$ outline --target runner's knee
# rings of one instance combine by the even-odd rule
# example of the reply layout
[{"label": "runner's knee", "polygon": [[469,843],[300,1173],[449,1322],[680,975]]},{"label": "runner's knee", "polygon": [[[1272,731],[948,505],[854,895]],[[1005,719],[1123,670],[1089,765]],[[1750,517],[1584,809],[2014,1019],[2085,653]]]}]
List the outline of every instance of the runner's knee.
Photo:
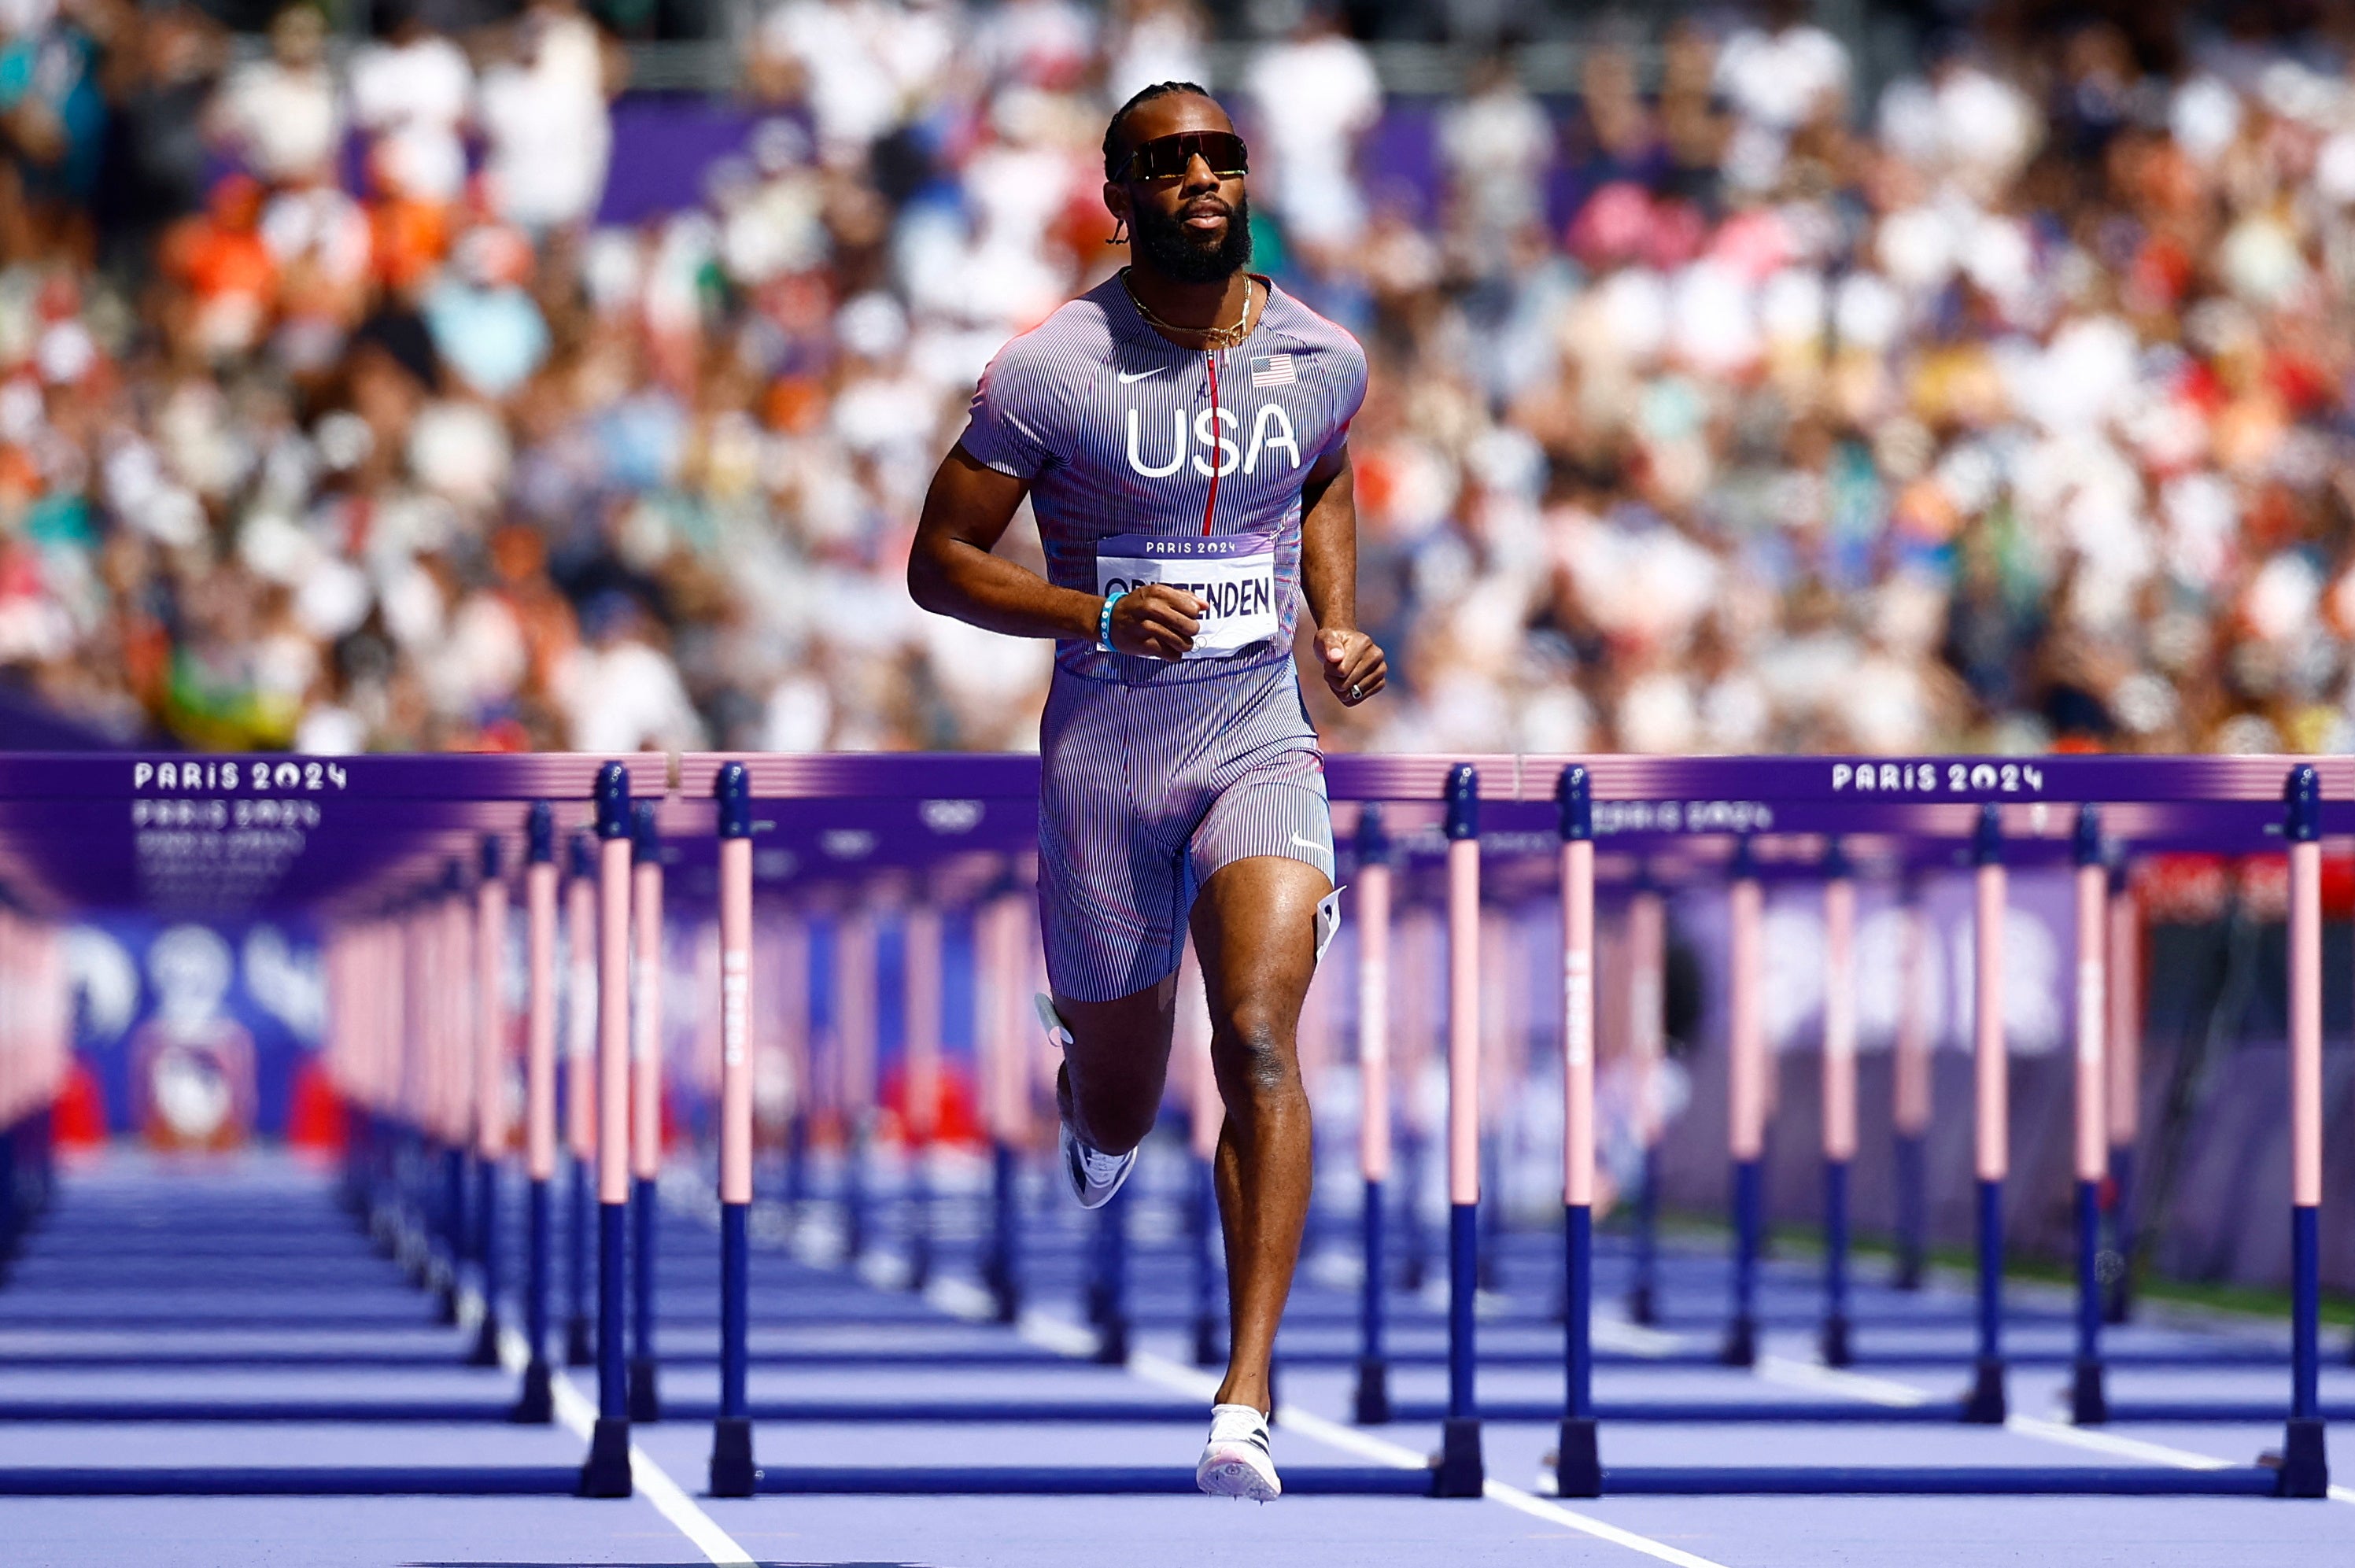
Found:
[{"label": "runner's knee", "polygon": [[1298,1086],[1296,1057],[1276,1007],[1248,1000],[1229,1008],[1214,1031],[1214,1046],[1222,1057],[1220,1077],[1237,1090],[1257,1099],[1284,1093]]}]

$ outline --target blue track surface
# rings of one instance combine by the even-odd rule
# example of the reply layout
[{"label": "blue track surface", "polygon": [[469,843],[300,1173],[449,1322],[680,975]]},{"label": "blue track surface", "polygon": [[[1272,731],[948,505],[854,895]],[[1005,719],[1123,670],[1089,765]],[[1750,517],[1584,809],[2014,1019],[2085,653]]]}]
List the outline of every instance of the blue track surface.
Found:
[{"label": "blue track surface", "polygon": [[[1759,1294],[1764,1357],[1753,1371],[1714,1365],[1726,1281],[1717,1256],[1675,1252],[1661,1260],[1662,1327],[1597,1322],[1605,1498],[1562,1507],[1535,1495],[1561,1395],[1560,1330],[1549,1318],[1557,1244],[1542,1234],[1505,1236],[1481,1322],[1487,1473],[1508,1489],[1483,1501],[1422,1498],[1445,1388],[1443,1300],[1399,1290],[1390,1298],[1398,1423],[1369,1430],[1346,1425],[1357,1349],[1345,1225],[1310,1262],[1282,1342],[1278,1448],[1293,1494],[1263,1509],[1192,1496],[1189,1473],[1210,1378],[1190,1366],[1192,1279],[1174,1194],[1141,1182],[1133,1222],[1135,1357],[1127,1367],[1092,1365],[1079,1316],[1088,1231],[1049,1193],[1025,1203],[1027,1321],[996,1326],[973,1279],[980,1204],[946,1197],[930,1296],[889,1288],[898,1216],[879,1203],[868,1276],[823,1261],[832,1214],[814,1205],[791,1252],[780,1222],[754,1252],[751,1392],[762,1496],[703,1499],[718,1386],[716,1236],[687,1189],[657,1248],[664,1420],[633,1429],[642,1457],[686,1494],[667,1514],[648,1499],[573,1499],[595,1371],[572,1368],[555,1424],[514,1424],[515,1374],[465,1364],[472,1327],[436,1322],[436,1305],[338,1204],[330,1175],[268,1158],[178,1168],[119,1155],[68,1175],[0,1296],[0,1561],[42,1564],[685,1563],[1183,1564],[1253,1559],[1312,1568],[1337,1563],[1978,1563],[2345,1565],[2355,1538],[2355,1491],[2316,1503],[2261,1499],[2257,1454],[2279,1444],[2287,1382],[2276,1338],[2202,1322],[2115,1329],[2108,1393],[2126,1422],[2096,1431],[2065,1426],[2066,1302],[2017,1292],[2009,1426],[1967,1427],[1948,1414],[1965,1381],[1969,1299],[1957,1289],[1901,1294],[1863,1276],[1853,1286],[1859,1368],[1838,1373],[1814,1364],[1814,1280],[1797,1265],[1769,1264]],[[1800,1468],[1840,1467],[1846,1496],[1782,1497]],[[2355,1406],[2355,1371],[2325,1372],[2326,1405]],[[1624,1259],[1604,1249],[1604,1300],[1625,1289]]]}]

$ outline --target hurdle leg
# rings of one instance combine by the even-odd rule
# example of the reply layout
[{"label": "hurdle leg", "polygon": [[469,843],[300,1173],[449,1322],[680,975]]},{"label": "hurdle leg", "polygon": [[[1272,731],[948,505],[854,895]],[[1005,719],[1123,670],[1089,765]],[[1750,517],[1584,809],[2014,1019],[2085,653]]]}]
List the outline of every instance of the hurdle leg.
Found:
[{"label": "hurdle leg", "polygon": [[640,1177],[633,1181],[630,1207],[634,1221],[632,1273],[632,1348],[627,1377],[629,1419],[634,1423],[652,1423],[662,1419],[655,1345],[656,1247],[659,1217],[657,1186],[655,1179]]},{"label": "hurdle leg", "polygon": [[2105,1289],[2100,1276],[2100,1189],[2105,1171],[2108,1126],[2105,1104],[2105,1051],[2108,1019],[2105,955],[2108,940],[2107,885],[2098,807],[2089,803],[2080,807],[2075,837],[2077,955],[2075,1084],[2074,1197],[2077,1280],[2076,1341],[2071,1392],[2072,1420],[2076,1425],[2098,1425],[2108,1419],[2100,1343]]},{"label": "hurdle leg", "polygon": [[1429,1236],[1424,1227],[1421,1195],[1426,1171],[1426,1141],[1411,1124],[1401,1131],[1400,1156],[1403,1178],[1401,1197],[1397,1212],[1401,1258],[1401,1287],[1408,1293],[1420,1295],[1428,1285],[1430,1267]]},{"label": "hurdle leg", "polygon": [[843,1252],[845,1263],[856,1271],[869,1247],[869,1207],[867,1183],[868,1125],[864,1111],[851,1110],[850,1124],[845,1139],[842,1173]]},{"label": "hurdle leg", "polygon": [[1479,1236],[1480,1165],[1479,1074],[1480,1033],[1480,882],[1476,771],[1461,763],[1451,770],[1447,784],[1448,1057],[1448,1400],[1433,1491],[1439,1497],[1477,1498],[1485,1488],[1485,1466],[1476,1402],[1475,1339]]},{"label": "hurdle leg", "polygon": [[2132,1265],[2137,1240],[2134,1222],[2135,1173],[2135,1151],[2129,1145],[2111,1147],[2107,1161],[2110,1250],[2116,1259],[2108,1283],[2104,1306],[2104,1320],[2111,1325],[2129,1322],[2132,1312]]},{"label": "hurdle leg", "polygon": [[908,1222],[906,1290],[920,1295],[929,1287],[932,1270],[933,1194],[930,1179],[927,1146],[920,1144],[911,1149],[907,1200]]},{"label": "hurdle leg", "polygon": [[1729,1103],[1728,1136],[1732,1171],[1732,1245],[1731,1312],[1720,1359],[1724,1365],[1752,1367],[1756,1360],[1755,1275],[1761,1243],[1766,1057],[1763,1017],[1763,897],[1746,837],[1739,841],[1729,891],[1730,1008],[1728,1044]]},{"label": "hurdle leg", "polygon": [[1924,1280],[1927,1229],[1925,1135],[1931,1106],[1930,1037],[1924,991],[1930,944],[1919,879],[1906,879],[1900,915],[1900,977],[1897,1025],[1892,1059],[1892,1205],[1895,1235],[1891,1288],[1908,1292],[1919,1291]]},{"label": "hurdle leg", "polygon": [[591,1333],[590,1261],[592,1252],[592,1173],[598,1125],[597,1093],[598,1079],[597,1036],[599,1015],[597,851],[587,833],[571,836],[563,893],[567,952],[563,1074],[565,1139],[568,1168],[566,1217],[568,1306],[561,1358],[567,1366],[594,1366],[597,1358]]},{"label": "hurdle leg", "polygon": [[602,767],[597,781],[597,960],[598,978],[596,1148],[598,1169],[598,1413],[580,1485],[583,1496],[624,1498],[633,1492],[626,1373],[625,1269],[629,1200],[631,1051],[630,941],[631,864],[628,775],[620,763]]},{"label": "hurdle leg", "polygon": [[741,763],[723,765],[714,784],[719,816],[720,1066],[720,1390],[709,1470],[709,1489],[718,1497],[750,1497],[757,1483],[749,1403],[749,1218],[752,1197],[753,1125],[750,1032],[752,893],[750,775]]},{"label": "hurdle leg", "polygon": [[1902,1291],[1918,1291],[1923,1283],[1926,1259],[1926,1202],[1923,1135],[1900,1130],[1892,1142],[1892,1180],[1896,1231],[1891,1287]]},{"label": "hurdle leg", "polygon": [[498,1366],[501,1324],[497,1303],[501,1282],[501,1216],[498,1160],[480,1157],[476,1161],[475,1226],[478,1238],[478,1265],[482,1307],[474,1345],[469,1359],[471,1365]]},{"label": "hurdle leg", "polygon": [[1476,1278],[1480,1290],[1495,1293],[1503,1289],[1499,1257],[1503,1211],[1506,1195],[1500,1142],[1486,1144],[1482,1152],[1482,1190],[1498,1193],[1498,1199],[1483,1206],[1480,1220]]},{"label": "hurdle leg", "polygon": [[1664,1051],[1666,912],[1664,898],[1644,868],[1628,906],[1626,924],[1629,970],[1627,1037],[1636,1075],[1636,1094],[1639,1167],[1630,1221],[1633,1271],[1625,1309],[1631,1321],[1647,1325],[1658,1320],[1658,1290],[1657,1259],[1659,1116],[1659,1068]]},{"label": "hurdle leg", "polygon": [[658,1184],[662,1150],[664,1095],[663,985],[665,975],[664,878],[657,804],[642,799],[633,804],[631,819],[632,889],[634,961],[632,973],[629,1153],[633,1224],[632,1348],[628,1369],[628,1411],[633,1423],[660,1421],[658,1368],[655,1354],[656,1258],[660,1218]]},{"label": "hurdle leg", "polygon": [[466,1154],[454,1144],[443,1147],[440,1160],[442,1178],[440,1203],[442,1219],[443,1254],[435,1286],[437,1320],[448,1327],[460,1322],[461,1274],[467,1258]]},{"label": "hurdle leg", "polygon": [[1359,1314],[1360,1343],[1352,1404],[1354,1420],[1360,1425],[1386,1424],[1392,1417],[1388,1388],[1385,1336],[1384,1182],[1374,1177],[1365,1180],[1361,1221],[1362,1275]]},{"label": "hurdle leg", "polygon": [[2320,791],[2317,770],[2308,764],[2293,770],[2286,788],[2290,869],[2288,984],[2291,1175],[2292,1374],[2291,1403],[2280,1462],[2280,1495],[2296,1498],[2322,1498],[2328,1494],[2328,1474],[2319,1395],[2319,1205],[2323,1183],[2322,994],[2319,820]]},{"label": "hurdle leg", "polygon": [[1761,1168],[1758,1157],[1739,1158],[1733,1163],[1730,1195],[1733,1217],[1732,1271],[1732,1308],[1719,1360],[1725,1365],[1738,1367],[1754,1366],[1757,1353],[1755,1304],[1761,1196]]},{"label": "hurdle leg", "polygon": [[474,1031],[476,1205],[475,1231],[482,1313],[471,1361],[481,1366],[499,1365],[505,1240],[499,1170],[510,1144],[506,1113],[508,1045],[505,977],[508,893],[505,880],[504,839],[494,832],[482,838],[473,935],[474,1016],[471,1022]]},{"label": "hurdle leg", "polygon": [[1977,1350],[1972,1388],[1964,1403],[1963,1421],[1975,1424],[2002,1424],[2009,1412],[2002,1348],[2003,1199],[2009,1151],[2008,1073],[2004,1042],[2002,947],[2007,900],[2006,872],[2001,861],[2000,807],[1989,802],[1982,806],[1972,853],[1976,864],[1974,1051],[1977,1187]]},{"label": "hurdle leg", "polygon": [[2112,865],[2107,883],[2106,931],[2107,1026],[2105,1037],[2105,1106],[2108,1146],[2107,1171],[2111,1265],[2104,1307],[2105,1322],[2125,1324],[2131,1315],[2134,1264],[2137,1242],[2135,1231],[2135,1148],[2138,1136],[2140,1106],[2141,965],[2139,913],[2126,860],[2121,857]]},{"label": "hurdle leg", "polygon": [[589,1283],[591,1245],[590,1219],[591,1211],[591,1166],[587,1159],[574,1158],[570,1165],[568,1224],[569,1312],[566,1328],[564,1361],[570,1366],[584,1367],[595,1364],[596,1353],[591,1334],[591,1295]]},{"label": "hurdle leg", "polygon": [[1131,1328],[1127,1300],[1127,1245],[1126,1222],[1127,1193],[1125,1188],[1098,1209],[1096,1237],[1096,1324],[1099,1339],[1092,1359],[1100,1364],[1124,1365],[1131,1348]]},{"label": "hurdle leg", "polygon": [[1849,1308],[1849,1193],[1850,1163],[1845,1159],[1827,1159],[1824,1169],[1825,1240],[1825,1315],[1819,1337],[1819,1356],[1826,1366],[1845,1367],[1852,1362]]},{"label": "hurdle leg", "polygon": [[1017,1152],[1010,1143],[1000,1137],[993,1142],[991,1185],[991,1236],[985,1282],[995,1302],[995,1320],[1008,1325],[1019,1320],[1023,1296],[1020,1264],[1018,1171]]},{"label": "hurdle leg", "polygon": [[1590,788],[1586,769],[1573,764],[1563,769],[1558,790],[1562,843],[1561,865],[1563,933],[1564,1249],[1565,1406],[1557,1435],[1555,1470],[1557,1496],[1596,1497],[1603,1489],[1593,1399],[1591,1325],[1593,1304],[1593,1207],[1594,1197],[1594,955],[1593,852]]},{"label": "hurdle leg", "polygon": [[1844,851],[1836,838],[1827,848],[1824,865],[1825,986],[1821,1080],[1825,1245],[1824,1266],[1824,1316],[1819,1337],[1820,1358],[1829,1367],[1850,1365],[1849,1275],[1850,1166],[1857,1141],[1856,1027],[1854,984],[1855,886]]},{"label": "hurdle leg", "polygon": [[1635,1323],[1650,1326],[1658,1320],[1658,1293],[1657,1262],[1657,1219],[1659,1168],[1657,1146],[1646,1142],[1642,1150],[1639,1179],[1631,1222],[1632,1279],[1625,1307],[1628,1317]]},{"label": "hurdle leg", "polygon": [[1197,1156],[1191,1162],[1193,1182],[1188,1207],[1188,1244],[1192,1254],[1193,1309],[1191,1322],[1192,1360],[1197,1367],[1211,1368],[1222,1365],[1226,1356],[1217,1304],[1220,1287],[1214,1245],[1216,1224],[1215,1169],[1210,1160]]},{"label": "hurdle leg", "polygon": [[1385,1424],[1391,1418],[1385,1340],[1386,1243],[1384,1203],[1391,1151],[1391,1068],[1389,1044],[1391,869],[1381,811],[1370,802],[1361,808],[1354,845],[1358,873],[1355,899],[1362,1200],[1360,1221],[1361,1273],[1359,1313],[1360,1341],[1352,1403],[1353,1417],[1359,1425]]}]

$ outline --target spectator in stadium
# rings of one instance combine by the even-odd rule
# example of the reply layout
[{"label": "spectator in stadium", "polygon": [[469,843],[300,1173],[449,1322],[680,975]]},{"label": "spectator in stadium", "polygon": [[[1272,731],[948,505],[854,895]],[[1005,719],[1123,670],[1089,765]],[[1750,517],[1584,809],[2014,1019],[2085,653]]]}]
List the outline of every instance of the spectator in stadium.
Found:
[{"label": "spectator in stadium", "polygon": [[[1730,30],[1700,18],[1583,54],[1572,100],[1536,96],[1492,61],[1435,121],[1384,104],[1371,55],[1322,18],[1242,62],[1265,267],[1367,344],[1373,388],[1357,425],[1363,615],[1400,675],[1388,713],[1314,712],[1343,748],[2337,748],[2355,740],[2355,499],[2345,447],[2355,312],[2355,90],[2340,64],[2254,34],[2169,56],[2102,24],[2022,50],[1991,25],[1867,98],[1843,46],[1786,9]],[[0,58],[80,64],[19,76],[0,187],[0,670],[101,728],[212,744],[548,745],[694,735],[725,745],[1028,746],[1045,667],[975,647],[897,595],[922,454],[943,448],[989,354],[1108,265],[1085,133],[1124,72],[1206,46],[1190,0],[1129,0],[1103,19],[1054,0],[985,12],[951,0],[785,0],[756,33],[741,153],[681,176],[645,222],[602,222],[617,59],[580,10],[550,0],[465,55],[404,9],[339,72],[312,10],[282,15],[265,56],[222,78],[221,35],[194,10],[27,9]],[[561,673],[612,662],[634,696],[607,731]],[[101,176],[78,197],[58,174],[62,120],[91,127]],[[1292,205],[1287,168],[1325,182]]]}]

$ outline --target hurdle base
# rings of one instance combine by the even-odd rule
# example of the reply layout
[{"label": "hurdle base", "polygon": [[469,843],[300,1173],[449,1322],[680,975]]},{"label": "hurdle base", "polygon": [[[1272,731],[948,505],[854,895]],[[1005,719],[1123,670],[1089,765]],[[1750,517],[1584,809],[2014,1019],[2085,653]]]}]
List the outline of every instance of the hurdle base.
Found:
[{"label": "hurdle base", "polygon": [[2320,1499],[2328,1496],[2328,1473],[2325,1440],[2325,1424],[2320,1418],[2289,1418],[2278,1466],[2279,1474],[2278,1495],[2285,1498]]},{"label": "hurdle base", "polygon": [[1380,1359],[1366,1357],[1359,1360],[1353,1400],[1353,1419],[1358,1425],[1379,1425],[1388,1424],[1393,1418],[1387,1381],[1387,1363]]},{"label": "hurdle base", "polygon": [[1603,1483],[1595,1420],[1591,1417],[1565,1417],[1560,1424],[1554,1467],[1558,1497],[1591,1498],[1602,1496]]},{"label": "hurdle base", "polygon": [[2073,1364],[2071,1394],[2072,1423],[2081,1426],[2105,1424],[2110,1419],[2105,1387],[2104,1363],[2098,1360],[2080,1357]]},{"label": "hurdle base", "polygon": [[1625,1301],[1625,1313],[1630,1321],[1638,1325],[1650,1326],[1657,1322],[1657,1307],[1654,1288],[1648,1285],[1639,1285],[1630,1289]]},{"label": "hurdle base", "polygon": [[1021,1293],[1005,1271],[993,1267],[986,1284],[994,1303],[993,1320],[1001,1325],[1012,1325],[1019,1321],[1021,1314]]},{"label": "hurdle base", "polygon": [[1726,1336],[1718,1358],[1721,1364],[1733,1367],[1753,1367],[1756,1360],[1756,1323],[1749,1315],[1740,1315],[1730,1320]]},{"label": "hurdle base", "polygon": [[723,1417],[715,1421],[713,1447],[709,1466],[709,1490],[713,1497],[743,1498],[753,1496],[761,1475],[753,1460],[751,1424],[750,1419]]},{"label": "hurdle base", "polygon": [[595,1354],[589,1319],[584,1316],[575,1316],[569,1320],[566,1328],[564,1361],[569,1366],[584,1367],[595,1364]]},{"label": "hurdle base", "polygon": [[633,1423],[658,1423],[661,1419],[661,1406],[658,1385],[658,1363],[652,1357],[635,1357],[629,1361],[627,1371],[627,1396],[628,1418]]},{"label": "hurdle base", "polygon": [[1219,1320],[1214,1313],[1204,1312],[1195,1315],[1191,1330],[1193,1364],[1199,1368],[1209,1368],[1222,1365],[1226,1358],[1225,1348],[1221,1341]]},{"label": "hurdle base", "polygon": [[1850,1322],[1843,1314],[1828,1317],[1822,1326],[1819,1339],[1820,1359],[1825,1366],[1837,1368],[1850,1366],[1853,1359],[1850,1342]]},{"label": "hurdle base", "polygon": [[579,1491],[582,1497],[609,1499],[626,1498],[633,1494],[629,1424],[626,1421],[600,1417],[593,1424],[590,1452],[581,1468]]},{"label": "hurdle base", "polygon": [[1485,1467],[1482,1450],[1481,1422],[1476,1417],[1449,1417],[1443,1423],[1442,1444],[1433,1470],[1432,1496],[1442,1498],[1477,1498],[1483,1495],[1485,1485]]},{"label": "hurdle base", "polygon": [[497,1312],[486,1301],[478,1327],[474,1344],[467,1359],[467,1364],[478,1367],[494,1367],[500,1364],[500,1345],[502,1328]]},{"label": "hurdle base", "polygon": [[546,1424],[553,1421],[552,1371],[545,1360],[536,1355],[524,1370],[517,1400],[509,1415],[510,1422],[521,1424]]},{"label": "hurdle base", "polygon": [[1100,1324],[1097,1346],[1092,1357],[1092,1362],[1104,1365],[1125,1365],[1130,1356],[1130,1325],[1125,1316],[1109,1315]]},{"label": "hurdle base", "polygon": [[1964,1403],[1961,1419],[1966,1424],[2002,1425],[2008,1416],[2005,1363],[2001,1358],[1982,1356],[1976,1360],[1973,1385]]},{"label": "hurdle base", "polygon": [[435,1321],[442,1326],[456,1326],[460,1320],[460,1295],[453,1273],[442,1272],[432,1285],[435,1299]]}]

